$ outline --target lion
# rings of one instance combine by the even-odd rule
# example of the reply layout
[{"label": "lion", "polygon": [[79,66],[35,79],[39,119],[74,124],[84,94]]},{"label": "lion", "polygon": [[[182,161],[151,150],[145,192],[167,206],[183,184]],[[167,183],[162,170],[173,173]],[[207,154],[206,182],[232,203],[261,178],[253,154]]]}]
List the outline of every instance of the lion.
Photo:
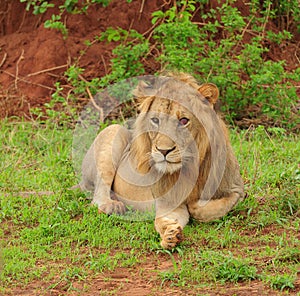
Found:
[{"label": "lion", "polygon": [[244,187],[238,163],[233,151],[229,140],[228,131],[221,117],[215,112],[214,108],[219,96],[219,90],[213,83],[198,84],[192,76],[182,73],[155,77],[150,81],[140,81],[133,93],[136,98],[139,112],[132,129],[116,124],[110,125],[100,132],[83,159],[80,187],[93,192],[92,204],[96,205],[100,213],[123,215],[129,207],[139,211],[147,211],[154,207],[155,211],[155,218],[154,225],[161,238],[161,247],[168,249],[172,249],[183,240],[183,229],[191,217],[202,222],[218,219],[228,213],[238,202],[244,198]]}]

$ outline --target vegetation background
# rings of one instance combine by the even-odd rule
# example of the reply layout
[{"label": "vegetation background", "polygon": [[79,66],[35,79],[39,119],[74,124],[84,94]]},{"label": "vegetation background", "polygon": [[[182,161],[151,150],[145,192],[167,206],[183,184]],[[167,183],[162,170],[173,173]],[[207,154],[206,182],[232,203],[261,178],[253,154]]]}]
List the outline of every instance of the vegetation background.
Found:
[{"label": "vegetation background", "polygon": [[[299,263],[300,259],[299,167],[300,89],[299,51],[300,33],[300,9],[298,0],[284,1],[158,1],[130,0],[114,1],[94,0],[88,1],[0,0],[0,114],[1,118],[0,187],[0,212],[2,256],[0,293],[4,295],[157,295],[300,295]],[[231,128],[232,142],[239,159],[249,197],[231,213],[218,221],[199,225],[193,220],[185,230],[186,241],[172,252],[161,250],[151,221],[141,223],[125,221],[119,218],[98,215],[82,192],[67,190],[77,182],[72,164],[71,151],[74,124],[82,107],[98,92],[112,84],[133,76],[160,73],[166,70],[186,71],[196,76],[199,81],[213,82],[219,86],[221,93],[220,109]]]}]

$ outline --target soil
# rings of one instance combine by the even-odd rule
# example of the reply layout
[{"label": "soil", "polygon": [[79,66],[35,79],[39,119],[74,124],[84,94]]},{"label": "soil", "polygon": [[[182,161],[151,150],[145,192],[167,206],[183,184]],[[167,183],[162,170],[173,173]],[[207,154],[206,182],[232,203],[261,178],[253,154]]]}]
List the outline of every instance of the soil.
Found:
[{"label": "soil", "polygon": [[[100,5],[93,6],[93,8],[88,10],[88,14],[65,15],[64,20],[69,30],[68,38],[64,39],[60,32],[44,28],[44,22],[54,13],[56,9],[49,9],[46,14],[37,16],[25,10],[25,5],[18,1],[0,0],[0,118],[8,116],[29,116],[29,108],[40,106],[49,100],[54,90],[54,83],[62,78],[63,74],[67,67],[80,57],[81,51],[86,49],[85,40],[91,40],[109,27],[120,27],[127,30],[131,28],[143,33],[151,27],[150,19],[152,11],[159,10],[164,1],[145,1],[142,11],[141,1],[133,1],[128,4],[126,0],[115,1],[105,8]],[[103,42],[89,48],[84,56],[80,58],[79,66],[85,69],[85,79],[104,76],[109,71],[112,45]],[[150,65],[147,73],[154,72]],[[60,1],[52,1],[58,3]]]},{"label": "soil", "polygon": [[[128,296],[166,296],[171,295],[194,296],[198,295],[221,296],[229,296],[233,295],[244,296],[272,296],[287,295],[285,290],[285,292],[281,292],[271,289],[260,281],[243,282],[236,284],[229,284],[221,286],[212,284],[212,287],[202,288],[177,287],[172,285],[172,281],[164,281],[157,275],[164,272],[173,271],[173,263],[168,254],[148,254],[146,262],[141,263],[133,268],[118,267],[112,272],[106,272],[100,275],[94,276],[91,272],[86,279],[80,280],[73,279],[70,281],[62,279],[58,276],[55,282],[35,281],[30,283],[25,287],[16,287],[6,291],[6,296],[19,296],[46,295],[57,296],[61,295],[72,296],[84,295],[86,296],[105,295]],[[296,295],[300,290],[300,273],[295,283],[295,288],[288,295]],[[174,258],[178,263],[178,257],[179,255],[175,253]]]},{"label": "soil", "polygon": [[[81,51],[87,48],[83,41],[91,40],[109,27],[120,27],[127,30],[131,28],[145,34],[151,27],[151,13],[157,10],[166,9],[173,3],[162,0],[148,1],[135,0],[131,1],[121,0],[114,0],[107,8],[96,4],[89,9],[87,14],[64,15],[63,19],[69,30],[68,38],[64,39],[61,33],[56,30],[44,29],[44,23],[56,10],[51,8],[43,15],[33,15],[31,11],[25,11],[25,4],[18,1],[0,0],[0,118],[15,116],[30,116],[29,108],[41,106],[49,101],[54,90],[54,83],[63,79],[63,75],[68,66],[79,59],[79,66],[85,69],[84,80],[103,76],[109,72],[110,66],[111,52],[113,45],[103,42],[94,45],[88,49],[85,55],[81,56]],[[300,37],[295,28],[291,28],[294,34],[293,40],[289,43],[279,45],[269,44],[269,50],[265,58],[275,61],[286,60],[286,69],[290,70],[299,67],[299,48]],[[152,74],[159,69],[159,65],[152,60],[145,60],[146,74]],[[239,0],[234,4],[244,15],[248,14],[249,7],[243,2]],[[266,28],[278,33],[280,24],[276,24],[270,21],[266,24]],[[208,5],[215,7],[220,4],[215,0]],[[244,41],[250,38],[245,32]],[[63,1],[51,1],[58,4]]]}]

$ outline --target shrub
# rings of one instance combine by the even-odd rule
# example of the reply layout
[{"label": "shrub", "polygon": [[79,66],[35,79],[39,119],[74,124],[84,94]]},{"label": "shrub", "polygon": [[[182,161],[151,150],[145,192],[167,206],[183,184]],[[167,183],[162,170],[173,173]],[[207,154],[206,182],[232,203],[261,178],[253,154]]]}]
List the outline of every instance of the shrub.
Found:
[{"label": "shrub", "polygon": [[[93,94],[110,84],[127,78],[145,73],[143,60],[152,57],[155,48],[155,60],[160,63],[162,70],[185,71],[195,75],[200,81],[209,81],[217,84],[221,91],[222,109],[230,122],[247,117],[253,119],[261,118],[258,123],[290,128],[299,128],[299,110],[297,110],[298,98],[294,85],[300,81],[300,69],[289,72],[285,69],[285,61],[276,61],[266,60],[266,55],[271,44],[277,44],[284,41],[288,42],[293,36],[289,29],[294,28],[292,24],[300,19],[300,10],[297,0],[287,2],[283,1],[262,1],[252,0],[249,4],[249,15],[243,15],[235,5],[235,1],[229,1],[211,9],[206,0],[180,0],[171,5],[164,11],[160,10],[153,12],[152,19],[153,27],[148,34],[148,38],[134,30],[127,31],[121,28],[109,28],[94,40],[86,42],[87,46],[91,46],[96,42],[110,42],[115,44],[111,61],[111,72],[100,79],[96,78],[91,81],[85,81],[78,76],[71,78],[71,74],[76,68],[84,76],[84,70],[75,63],[65,74],[73,89],[74,94],[85,93],[87,88],[91,88]],[[60,13],[67,12],[75,13],[87,11],[88,6],[97,3],[107,5],[109,1],[83,1],[79,9],[78,1],[64,1],[60,9]],[[53,6],[46,1],[31,1],[19,0],[27,3],[27,7],[34,7],[34,13],[40,13]],[[55,16],[44,24],[49,27],[56,27],[63,31],[60,22],[59,16]],[[266,29],[266,24],[271,20],[278,24],[282,31],[278,33]]]}]

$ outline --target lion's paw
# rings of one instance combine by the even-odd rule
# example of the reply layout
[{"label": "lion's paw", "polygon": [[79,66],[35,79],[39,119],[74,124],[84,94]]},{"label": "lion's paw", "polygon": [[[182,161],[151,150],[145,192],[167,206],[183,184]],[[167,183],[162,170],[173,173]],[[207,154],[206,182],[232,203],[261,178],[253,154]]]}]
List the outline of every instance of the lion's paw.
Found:
[{"label": "lion's paw", "polygon": [[126,212],[126,208],[124,204],[122,202],[114,200],[111,200],[111,201],[102,205],[98,207],[98,212],[100,213],[104,213],[108,215],[115,214],[121,215],[125,213]]},{"label": "lion's paw", "polygon": [[173,248],[183,240],[183,230],[181,226],[177,224],[173,225],[168,225],[162,237],[161,246],[166,249],[171,249]]}]

